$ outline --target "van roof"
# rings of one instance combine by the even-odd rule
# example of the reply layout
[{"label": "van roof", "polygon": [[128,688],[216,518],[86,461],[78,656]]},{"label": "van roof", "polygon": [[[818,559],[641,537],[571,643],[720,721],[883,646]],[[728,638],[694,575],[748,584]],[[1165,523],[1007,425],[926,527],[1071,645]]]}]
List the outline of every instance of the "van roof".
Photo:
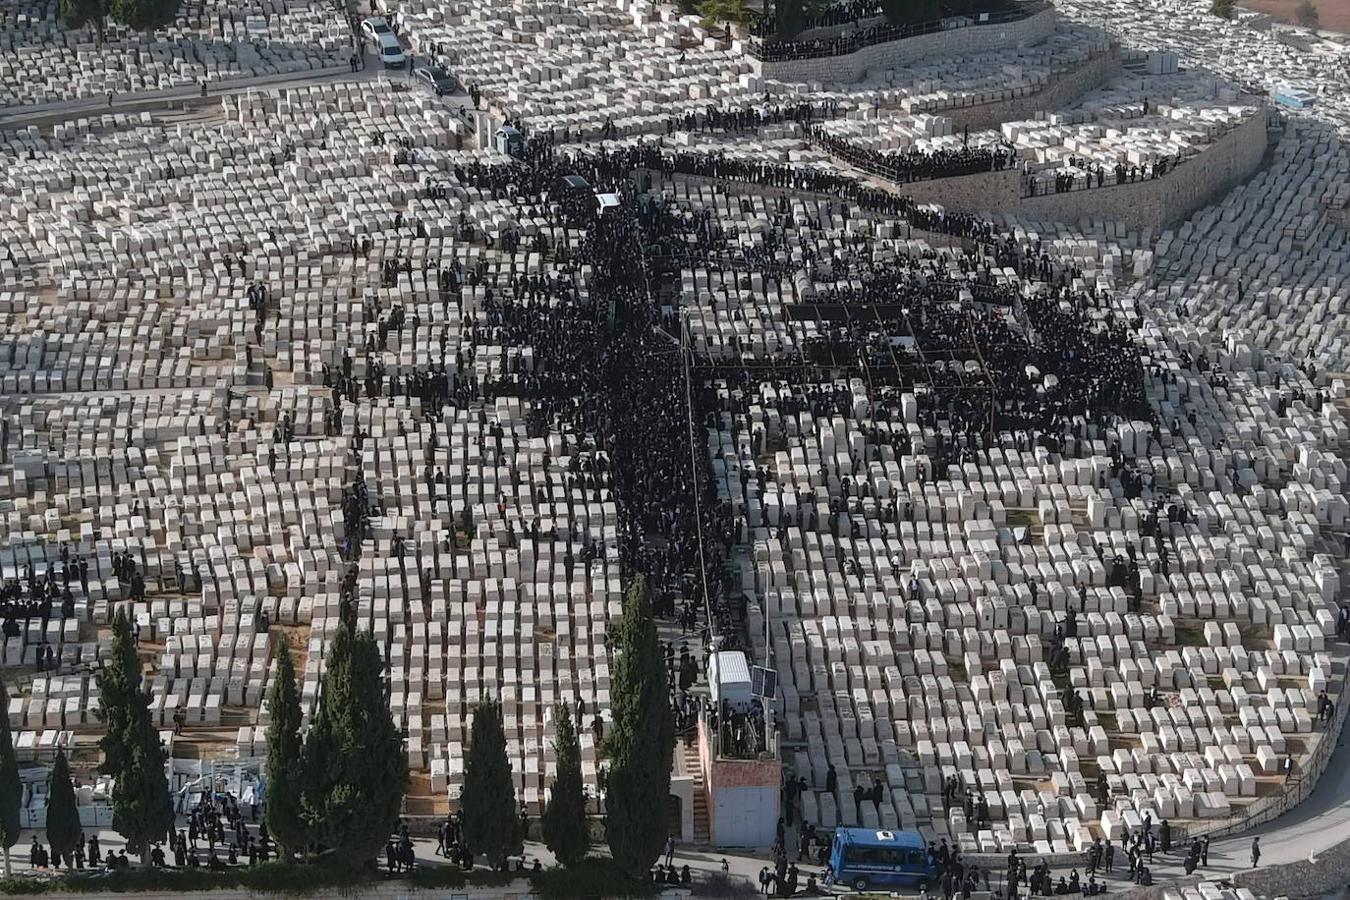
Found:
[{"label": "van roof", "polygon": [[718,679],[722,684],[751,683],[751,676],[748,661],[746,655],[743,651],[718,651],[716,658],[716,664],[718,672]]},{"label": "van roof", "polygon": [[851,827],[836,829],[836,837],[847,843],[861,843],[871,845],[881,844],[909,849],[925,849],[926,845],[922,837],[918,832],[910,830],[882,830]]}]

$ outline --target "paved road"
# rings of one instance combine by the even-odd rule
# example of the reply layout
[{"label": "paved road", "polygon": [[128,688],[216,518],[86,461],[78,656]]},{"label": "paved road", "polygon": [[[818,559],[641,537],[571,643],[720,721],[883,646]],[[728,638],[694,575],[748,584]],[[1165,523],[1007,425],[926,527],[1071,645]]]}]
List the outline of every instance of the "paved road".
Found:
[{"label": "paved road", "polygon": [[[1285,815],[1242,836],[1214,842],[1210,849],[1208,866],[1199,871],[1206,876],[1221,877],[1250,867],[1251,838],[1261,836],[1263,866],[1302,861],[1350,837],[1350,742],[1344,734],[1332,753],[1326,771],[1310,799]],[[720,852],[716,850],[679,847],[676,854],[677,865],[688,864],[697,875],[721,871],[724,860],[729,873],[755,884],[759,870],[770,863],[769,854]],[[1151,867],[1157,883],[1183,876],[1184,846],[1168,856],[1156,853]],[[422,864],[448,864],[435,854],[435,840],[417,840],[415,849]],[[526,846],[526,859],[549,867],[555,861],[543,844],[531,843]],[[29,871],[27,849],[34,833],[26,831],[13,851],[19,871]],[[1107,880],[1112,890],[1121,890],[1130,886],[1120,866]],[[114,833],[106,830],[99,837],[105,848],[122,849],[122,840]],[[808,874],[821,874],[817,868],[805,862],[800,866],[803,885]],[[671,630],[661,636],[668,640],[682,640],[677,631]],[[795,829],[790,829],[788,845],[795,846]],[[993,872],[994,886],[999,887],[999,874]]]},{"label": "paved road", "polygon": [[[1350,744],[1343,734],[1330,760],[1326,771],[1310,798],[1284,815],[1241,836],[1216,842],[1211,846],[1209,871],[1225,874],[1249,868],[1252,838],[1260,837],[1262,866],[1306,860],[1350,838]],[[1162,870],[1177,875],[1183,874],[1179,858],[1174,866]]]},{"label": "paved road", "polygon": [[384,79],[399,81],[408,79],[408,68],[385,70],[374,57],[367,53],[364,69],[354,73],[345,68],[324,72],[285,73],[266,78],[209,84],[207,95],[203,97],[199,86],[141,94],[115,95],[110,105],[106,96],[35,107],[20,107],[0,111],[0,128],[8,129],[50,124],[109,113],[133,113],[158,110],[176,106],[193,106],[218,103],[220,97],[253,91],[267,91],[302,87],[326,83],[365,82]]}]

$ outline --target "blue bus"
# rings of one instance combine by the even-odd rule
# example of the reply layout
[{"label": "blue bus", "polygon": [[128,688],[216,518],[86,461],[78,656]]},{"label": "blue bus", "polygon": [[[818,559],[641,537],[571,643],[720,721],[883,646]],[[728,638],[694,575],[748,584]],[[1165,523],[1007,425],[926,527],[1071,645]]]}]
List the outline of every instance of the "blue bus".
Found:
[{"label": "blue bus", "polygon": [[925,890],[935,881],[936,867],[929,855],[923,839],[917,831],[896,831],[859,828],[838,828],[835,832],[830,859],[829,882],[835,884],[848,885],[861,892],[874,886],[895,885]]}]

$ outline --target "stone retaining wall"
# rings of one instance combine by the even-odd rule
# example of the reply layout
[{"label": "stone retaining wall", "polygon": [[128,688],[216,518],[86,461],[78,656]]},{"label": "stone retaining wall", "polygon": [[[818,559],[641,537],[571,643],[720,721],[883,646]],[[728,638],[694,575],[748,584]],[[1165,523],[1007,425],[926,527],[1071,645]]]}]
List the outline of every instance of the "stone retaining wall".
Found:
[{"label": "stone retaining wall", "polygon": [[1235,885],[1247,888],[1259,896],[1320,897],[1343,890],[1350,884],[1350,838],[1314,857],[1312,862],[1307,860],[1237,872],[1230,878]]},{"label": "stone retaining wall", "polygon": [[[1162,178],[1057,194],[1023,197],[1023,176],[1020,168],[913,182],[897,183],[872,179],[887,189],[921,203],[936,203],[949,211],[966,213],[1011,212],[1030,220],[1075,223],[1083,220],[1118,221],[1137,229],[1162,230],[1182,220],[1249,178],[1260,167],[1268,144],[1267,113],[1264,106],[1197,156],[1179,165]],[[773,196],[808,193],[736,182],[736,190]],[[717,183],[719,179],[676,174],[676,179]],[[653,184],[660,184],[661,176],[653,171]]]},{"label": "stone retaining wall", "polygon": [[902,183],[883,182],[893,192],[913,199],[919,203],[931,203],[940,205],[950,212],[975,213],[990,210],[1014,210],[1021,196],[1023,176],[1020,168],[1009,168],[1004,170]]},{"label": "stone retaining wall", "polygon": [[1151,228],[1156,232],[1182,221],[1198,209],[1215,201],[1234,187],[1248,179],[1260,166],[1267,148],[1267,113],[1263,106],[1245,122],[1230,131],[1197,156],[1185,161],[1162,178],[1064,193],[1021,198],[1012,210],[1030,220],[1074,223],[1085,219],[1123,222],[1137,228]]},{"label": "stone retaining wall", "polygon": [[759,73],[764,77],[786,82],[824,82],[851,83],[860,80],[869,69],[894,68],[934,57],[987,52],[995,49],[1030,46],[1044,41],[1055,28],[1056,13],[1050,8],[1016,21],[984,25],[974,25],[867,46],[851,54],[807,59],[756,62]]},{"label": "stone retaining wall", "polygon": [[936,114],[946,116],[953,121],[957,130],[967,127],[973,130],[995,128],[1004,122],[1030,119],[1038,112],[1061,109],[1075,102],[1088,92],[1099,87],[1117,75],[1122,70],[1119,47],[1113,44],[1108,52],[1095,54],[1083,63],[1067,71],[1053,74],[1049,83],[1036,92],[1005,100],[963,107],[932,110]]}]

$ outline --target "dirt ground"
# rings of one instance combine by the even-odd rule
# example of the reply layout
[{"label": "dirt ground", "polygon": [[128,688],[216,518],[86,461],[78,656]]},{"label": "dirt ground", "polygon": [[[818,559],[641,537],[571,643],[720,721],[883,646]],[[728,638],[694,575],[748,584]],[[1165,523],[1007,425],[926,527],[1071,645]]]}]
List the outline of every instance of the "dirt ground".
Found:
[{"label": "dirt ground", "polygon": [[[1350,33],[1350,0],[1312,0],[1318,11],[1320,28]],[[1267,13],[1287,22],[1297,23],[1296,10],[1302,0],[1241,0],[1240,5],[1250,10]]]}]

